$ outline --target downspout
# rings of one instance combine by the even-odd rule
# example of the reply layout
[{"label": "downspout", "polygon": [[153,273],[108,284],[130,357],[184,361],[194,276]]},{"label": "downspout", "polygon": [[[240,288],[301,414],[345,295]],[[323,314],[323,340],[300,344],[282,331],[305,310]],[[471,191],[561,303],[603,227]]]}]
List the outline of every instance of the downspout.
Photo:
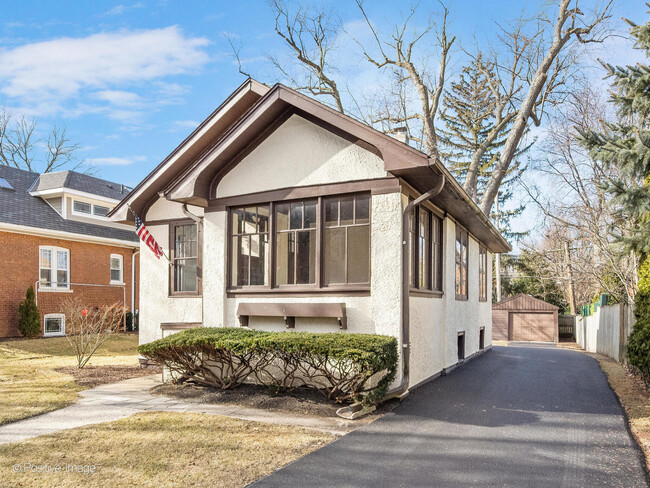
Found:
[{"label": "downspout", "polygon": [[135,285],[136,281],[135,264],[135,257],[140,253],[139,249],[132,253],[132,261],[131,268],[132,272],[131,283],[131,312],[133,315],[133,324],[135,324]]},{"label": "downspout", "polygon": [[[197,223],[197,226],[200,226],[201,234],[203,231],[203,218],[196,215],[189,211],[186,203],[182,203],[182,212],[189,218]],[[204,307],[203,290],[201,290],[201,324],[204,325]],[[203,280],[203,266],[201,262],[201,284]],[[198,250],[203,254],[203,249]],[[198,242],[198,235],[197,240]]]},{"label": "downspout", "polygon": [[402,356],[403,369],[401,382],[397,387],[387,392],[385,400],[392,398],[405,396],[408,390],[409,380],[410,346],[410,328],[409,305],[410,280],[409,271],[410,266],[409,229],[410,218],[414,207],[426,200],[430,199],[440,193],[444,187],[445,183],[445,176],[441,172],[440,177],[440,182],[432,189],[407,204],[403,212],[402,223],[402,282],[401,315],[402,319],[401,330]]}]

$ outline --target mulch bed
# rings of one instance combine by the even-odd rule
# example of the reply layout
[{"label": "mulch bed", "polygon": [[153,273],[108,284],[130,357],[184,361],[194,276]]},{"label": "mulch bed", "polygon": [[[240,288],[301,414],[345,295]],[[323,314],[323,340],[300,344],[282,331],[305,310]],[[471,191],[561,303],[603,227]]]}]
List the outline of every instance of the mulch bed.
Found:
[{"label": "mulch bed", "polygon": [[[336,411],[344,405],[338,404],[328,401],[326,397],[316,390],[305,388],[300,388],[290,391],[276,393],[272,390],[264,386],[244,384],[230,390],[221,390],[197,385],[191,382],[187,382],[179,385],[171,383],[166,383],[153,388],[150,393],[168,396],[196,403],[215,404],[228,404],[314,416],[325,417],[336,417]],[[388,401],[378,407],[376,411],[364,418],[371,420],[392,410],[399,403],[395,401]]]},{"label": "mulch bed", "polygon": [[70,375],[74,377],[76,383],[82,386],[90,388],[97,386],[116,382],[132,378],[154,374],[161,373],[161,367],[151,367],[143,368],[138,365],[130,366],[119,366],[106,365],[102,366],[87,366],[81,369],[74,367],[57,368],[56,371]]}]

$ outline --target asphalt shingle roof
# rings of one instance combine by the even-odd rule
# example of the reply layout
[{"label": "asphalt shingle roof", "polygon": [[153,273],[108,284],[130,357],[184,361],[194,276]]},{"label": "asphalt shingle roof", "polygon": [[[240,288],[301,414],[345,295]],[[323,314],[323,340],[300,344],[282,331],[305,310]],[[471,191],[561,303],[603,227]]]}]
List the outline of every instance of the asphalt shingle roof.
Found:
[{"label": "asphalt shingle roof", "polygon": [[[84,235],[138,242],[138,236],[132,231],[113,228],[105,226],[65,219],[41,198],[30,195],[29,191],[41,175],[6,166],[0,164],[0,177],[5,179],[13,186],[13,190],[0,187],[0,222]],[[122,185],[68,171],[51,174],[57,178],[44,178],[49,183],[61,178],[61,173],[72,173],[64,176],[66,180],[72,181],[78,190],[91,193],[102,194],[97,191],[88,191],[92,188],[98,188],[107,183],[119,190]],[[108,191],[102,189],[105,196],[121,199],[123,195],[119,196],[115,194],[107,195]],[[74,187],[66,185],[67,189]]]},{"label": "asphalt shingle roof", "polygon": [[66,188],[71,189],[118,200],[122,200],[128,193],[127,188],[120,184],[72,171],[61,171],[59,172],[42,174],[38,176],[33,186],[32,191],[38,191],[61,188]]}]

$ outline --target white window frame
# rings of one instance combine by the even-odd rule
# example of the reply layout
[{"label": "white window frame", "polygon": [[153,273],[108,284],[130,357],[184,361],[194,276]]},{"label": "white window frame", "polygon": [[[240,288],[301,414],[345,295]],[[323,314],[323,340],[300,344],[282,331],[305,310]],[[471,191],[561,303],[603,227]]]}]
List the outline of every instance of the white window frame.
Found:
[{"label": "white window frame", "polygon": [[110,280],[110,284],[119,285],[124,285],[124,269],[123,256],[119,254],[111,254],[110,256],[109,265],[111,274],[113,270],[112,265],[112,260],[118,258],[120,263],[120,280],[113,280],[111,275],[109,276]]},{"label": "white window frame", "polygon": [[[45,314],[43,318],[43,333],[44,337],[48,337],[65,336],[65,315],[60,313],[53,313],[51,314]],[[49,319],[61,319],[61,330],[58,332],[46,332],[46,321]]]},{"label": "white window frame", "polygon": [[[97,215],[95,212],[95,206],[107,208],[109,212],[114,208],[109,205],[105,204],[96,204],[89,201],[78,198],[73,198],[71,208],[70,210],[73,215],[90,218],[104,220],[109,220],[106,216]],[[75,202],[84,203],[90,205],[90,213],[79,212],[75,210]]]},{"label": "white window frame", "polygon": [[[39,262],[39,269],[38,273],[39,281],[39,291],[54,291],[65,292],[70,291],[70,284],[71,280],[70,273],[70,253],[69,249],[53,246],[39,246],[39,252],[38,256]],[[63,287],[56,286],[57,271],[59,270],[58,266],[57,253],[60,252],[65,252],[67,255],[67,267],[65,270],[67,273],[67,286]],[[50,284],[45,284],[41,282],[41,269],[49,269],[41,267],[41,254],[43,250],[47,250],[51,252]]]}]

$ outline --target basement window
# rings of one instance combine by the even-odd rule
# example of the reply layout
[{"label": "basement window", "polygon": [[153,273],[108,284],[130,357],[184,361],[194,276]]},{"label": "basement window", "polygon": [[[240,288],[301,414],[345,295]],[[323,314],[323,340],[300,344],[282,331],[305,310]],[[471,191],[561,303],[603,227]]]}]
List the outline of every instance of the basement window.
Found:
[{"label": "basement window", "polygon": [[459,362],[465,359],[465,333],[463,332],[459,332],[458,335],[457,343],[458,351],[458,360]]},{"label": "basement window", "polygon": [[65,314],[46,314],[44,317],[44,322],[43,329],[45,337],[58,336],[65,335]]},{"label": "basement window", "polygon": [[479,333],[479,348],[480,350],[484,349],[485,345],[485,327],[481,327]]}]

